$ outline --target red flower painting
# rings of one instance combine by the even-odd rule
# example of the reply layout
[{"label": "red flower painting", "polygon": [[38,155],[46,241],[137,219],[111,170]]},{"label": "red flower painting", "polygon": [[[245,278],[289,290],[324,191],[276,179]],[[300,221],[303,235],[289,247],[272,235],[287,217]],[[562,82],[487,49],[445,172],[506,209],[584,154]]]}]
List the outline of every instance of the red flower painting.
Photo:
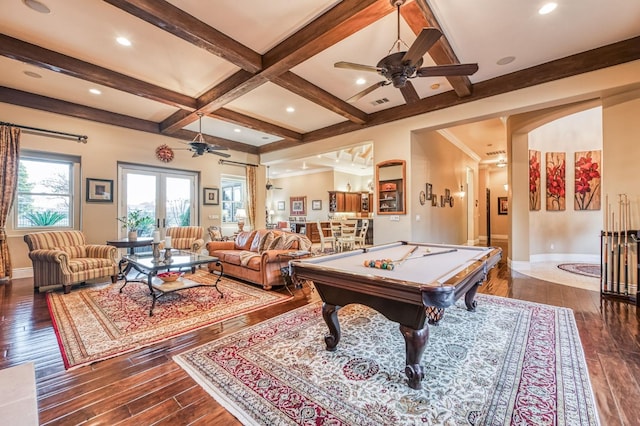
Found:
[{"label": "red flower painting", "polygon": [[541,151],[529,150],[529,208],[531,211],[540,210],[540,206],[541,202],[540,197],[540,179],[541,175],[540,152]]},{"label": "red flower painting", "polygon": [[547,174],[546,178],[547,186],[547,210],[556,211],[565,210],[566,198],[565,153],[554,152],[546,153],[546,170]]},{"label": "red flower painting", "polygon": [[577,210],[600,210],[600,151],[587,151],[585,152],[576,152],[575,157],[575,191],[574,208]]}]

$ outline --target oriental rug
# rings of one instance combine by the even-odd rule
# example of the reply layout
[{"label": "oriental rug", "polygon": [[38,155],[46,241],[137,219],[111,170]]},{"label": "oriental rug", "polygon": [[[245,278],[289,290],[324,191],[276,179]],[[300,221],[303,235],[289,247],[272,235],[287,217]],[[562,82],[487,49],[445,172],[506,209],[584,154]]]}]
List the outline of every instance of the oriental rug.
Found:
[{"label": "oriental rug", "polygon": [[[289,300],[291,296],[267,291],[223,277],[218,286],[224,295],[224,298],[212,287],[197,287],[166,294],[157,300],[152,317],[148,313],[152,302],[147,284],[131,282],[119,293],[123,282],[93,285],[78,289],[73,289],[71,293],[53,292],[47,293],[47,302],[65,366],[68,369],[100,361],[204,327],[275,304]],[[214,284],[217,277],[204,270],[199,270],[188,279],[206,284]]]},{"label": "oriental rug", "polygon": [[566,264],[559,264],[558,268],[571,273],[582,275],[590,277],[601,278],[601,268],[599,264],[583,263],[568,263]]},{"label": "oriental rug", "polygon": [[176,356],[174,360],[220,403],[245,425],[329,424],[334,425],[487,425],[521,424],[540,425],[599,425],[598,417],[583,353],[572,310],[479,294],[477,312],[468,312],[461,303],[448,309],[440,326],[430,327],[430,338],[422,362],[426,375],[421,390],[412,390],[406,384],[404,342],[397,325],[375,311],[362,305],[349,305],[339,310],[342,338],[335,352],[326,352],[323,337],[328,331],[322,317],[320,303],[305,306]]}]

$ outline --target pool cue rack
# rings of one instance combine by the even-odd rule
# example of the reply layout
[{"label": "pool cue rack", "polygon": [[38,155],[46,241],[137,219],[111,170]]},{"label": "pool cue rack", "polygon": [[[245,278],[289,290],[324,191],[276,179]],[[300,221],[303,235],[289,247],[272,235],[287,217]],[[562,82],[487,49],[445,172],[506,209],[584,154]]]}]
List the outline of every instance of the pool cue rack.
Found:
[{"label": "pool cue rack", "polygon": [[600,237],[601,241],[601,261],[600,292],[602,297],[609,297],[632,302],[640,307],[640,293],[638,289],[638,278],[640,274],[640,265],[638,265],[638,253],[640,249],[640,230],[627,230],[625,231],[601,231]]}]

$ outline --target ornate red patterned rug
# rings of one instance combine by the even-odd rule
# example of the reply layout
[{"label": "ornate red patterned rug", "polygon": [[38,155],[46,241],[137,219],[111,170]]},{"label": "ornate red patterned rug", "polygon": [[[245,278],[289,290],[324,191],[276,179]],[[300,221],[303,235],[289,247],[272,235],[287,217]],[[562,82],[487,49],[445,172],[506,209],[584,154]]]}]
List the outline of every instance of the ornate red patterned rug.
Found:
[{"label": "ornate red patterned rug", "polygon": [[440,326],[430,328],[430,338],[422,361],[426,374],[421,391],[407,387],[404,371],[404,341],[396,323],[391,322],[375,311],[362,305],[348,305],[338,312],[343,336],[335,352],[326,352],[323,337],[327,332],[319,303],[300,308],[174,357],[181,366],[222,405],[244,424],[259,425],[287,424],[376,425],[501,425],[505,424],[558,425],[599,425],[583,351],[572,310],[490,296],[479,295],[477,312],[468,312],[461,303],[447,310]]},{"label": "ornate red patterned rug", "polygon": [[[47,293],[47,301],[66,369],[93,363],[143,347],[204,327],[287,300],[292,297],[223,278],[219,284],[223,297],[212,287],[197,287],[167,294],[158,299],[151,318],[148,313],[152,302],[147,285],[140,283],[130,283],[119,293],[122,282],[94,285],[74,290],[69,294],[64,294],[60,291]],[[214,284],[217,277],[204,270],[199,270],[188,278],[206,284]]]}]

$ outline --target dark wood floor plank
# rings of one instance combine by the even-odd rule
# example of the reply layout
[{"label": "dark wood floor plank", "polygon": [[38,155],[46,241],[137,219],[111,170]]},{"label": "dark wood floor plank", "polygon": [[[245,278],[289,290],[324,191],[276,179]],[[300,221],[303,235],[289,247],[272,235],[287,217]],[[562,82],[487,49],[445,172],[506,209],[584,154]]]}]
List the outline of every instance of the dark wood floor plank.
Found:
[{"label": "dark wood floor plank", "polygon": [[[174,355],[312,302],[319,300],[318,295],[307,287],[295,291],[295,298],[282,303],[107,360],[69,371],[65,371],[51,321],[44,293],[34,294],[32,279],[17,279],[7,284],[0,284],[0,369],[26,362],[35,362],[41,424],[51,425],[85,424],[162,425],[189,424],[208,425],[212,424],[239,425],[238,421],[209,395],[171,359]],[[489,272],[489,280],[478,289],[481,293],[567,307],[573,310],[584,350],[599,413],[603,425],[640,425],[640,410],[636,409],[640,396],[640,319],[637,307],[624,302],[601,299],[599,293],[539,280],[510,270],[504,258],[497,267]]]}]

